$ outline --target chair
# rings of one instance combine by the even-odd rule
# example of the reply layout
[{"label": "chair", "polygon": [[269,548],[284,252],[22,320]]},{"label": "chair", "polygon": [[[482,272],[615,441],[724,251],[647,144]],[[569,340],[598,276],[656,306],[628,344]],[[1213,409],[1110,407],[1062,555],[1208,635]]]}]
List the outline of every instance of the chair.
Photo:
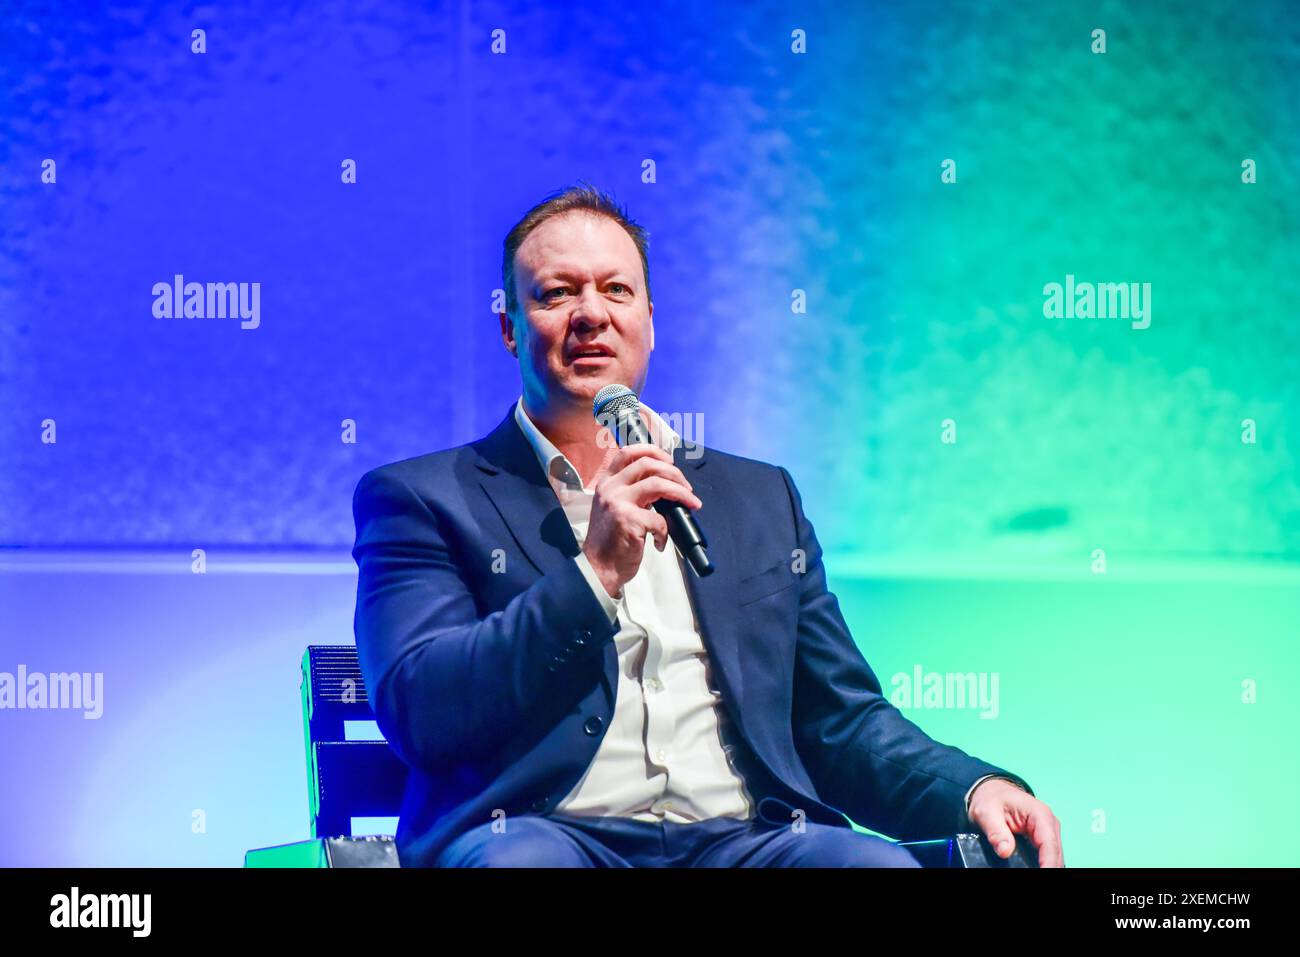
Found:
[{"label": "chair", "polygon": [[[301,692],[306,753],[310,839],[246,852],[245,867],[399,867],[399,862],[393,835],[352,835],[352,817],[398,817],[408,770],[384,740],[346,740],[345,722],[375,720],[354,645],[310,645],[303,654]],[[929,840],[902,842],[924,867],[1034,867],[1037,859],[1031,844],[1018,834],[1016,851],[1008,860],[999,859],[981,833],[960,833]]]}]

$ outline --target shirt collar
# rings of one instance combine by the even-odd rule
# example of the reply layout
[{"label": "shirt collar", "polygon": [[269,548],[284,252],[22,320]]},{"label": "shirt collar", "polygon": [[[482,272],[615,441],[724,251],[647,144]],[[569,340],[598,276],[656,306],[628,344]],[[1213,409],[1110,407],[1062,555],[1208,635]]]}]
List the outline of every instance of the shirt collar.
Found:
[{"label": "shirt collar", "polygon": [[[557,479],[567,486],[577,489],[583,488],[579,474],[573,465],[535,425],[525,412],[521,394],[515,406],[515,420],[527,439],[547,477]],[[671,455],[674,450],[681,442],[680,436],[651,408],[641,402],[640,408],[644,410],[651,422],[650,438]]]}]

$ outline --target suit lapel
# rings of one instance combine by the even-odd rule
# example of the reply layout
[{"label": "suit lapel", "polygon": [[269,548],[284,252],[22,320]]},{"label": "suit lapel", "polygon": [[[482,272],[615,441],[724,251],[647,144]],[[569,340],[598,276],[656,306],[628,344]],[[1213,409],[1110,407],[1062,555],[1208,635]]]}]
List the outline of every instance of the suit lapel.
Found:
[{"label": "suit lapel", "polygon": [[579,548],[566,516],[531,446],[515,421],[513,406],[495,430],[475,445],[480,457],[476,464],[484,474],[480,481],[483,489],[525,556],[543,575],[560,568],[564,562],[578,554]]}]

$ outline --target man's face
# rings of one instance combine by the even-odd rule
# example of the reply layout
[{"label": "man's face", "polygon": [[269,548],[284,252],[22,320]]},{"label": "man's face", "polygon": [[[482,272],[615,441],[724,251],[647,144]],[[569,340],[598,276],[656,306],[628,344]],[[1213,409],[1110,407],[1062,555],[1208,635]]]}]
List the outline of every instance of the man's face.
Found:
[{"label": "man's face", "polygon": [[640,393],[643,388],[653,344],[652,305],[647,301],[642,263],[634,241],[622,227],[606,216],[578,210],[552,217],[530,233],[515,254],[515,286],[523,318],[515,329],[506,314],[499,314],[503,341],[519,357],[525,402],[533,408],[584,404],[589,411],[596,392],[607,383],[621,383]]}]

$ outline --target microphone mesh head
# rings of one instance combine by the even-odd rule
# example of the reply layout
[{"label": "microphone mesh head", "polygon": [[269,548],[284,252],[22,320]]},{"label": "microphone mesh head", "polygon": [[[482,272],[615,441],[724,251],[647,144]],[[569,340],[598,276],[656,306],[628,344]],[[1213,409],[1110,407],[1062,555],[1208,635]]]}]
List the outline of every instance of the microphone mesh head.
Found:
[{"label": "microphone mesh head", "polygon": [[593,415],[599,420],[605,413],[613,413],[616,417],[625,411],[639,411],[639,401],[636,393],[627,386],[616,383],[612,383],[601,388],[593,399]]}]

